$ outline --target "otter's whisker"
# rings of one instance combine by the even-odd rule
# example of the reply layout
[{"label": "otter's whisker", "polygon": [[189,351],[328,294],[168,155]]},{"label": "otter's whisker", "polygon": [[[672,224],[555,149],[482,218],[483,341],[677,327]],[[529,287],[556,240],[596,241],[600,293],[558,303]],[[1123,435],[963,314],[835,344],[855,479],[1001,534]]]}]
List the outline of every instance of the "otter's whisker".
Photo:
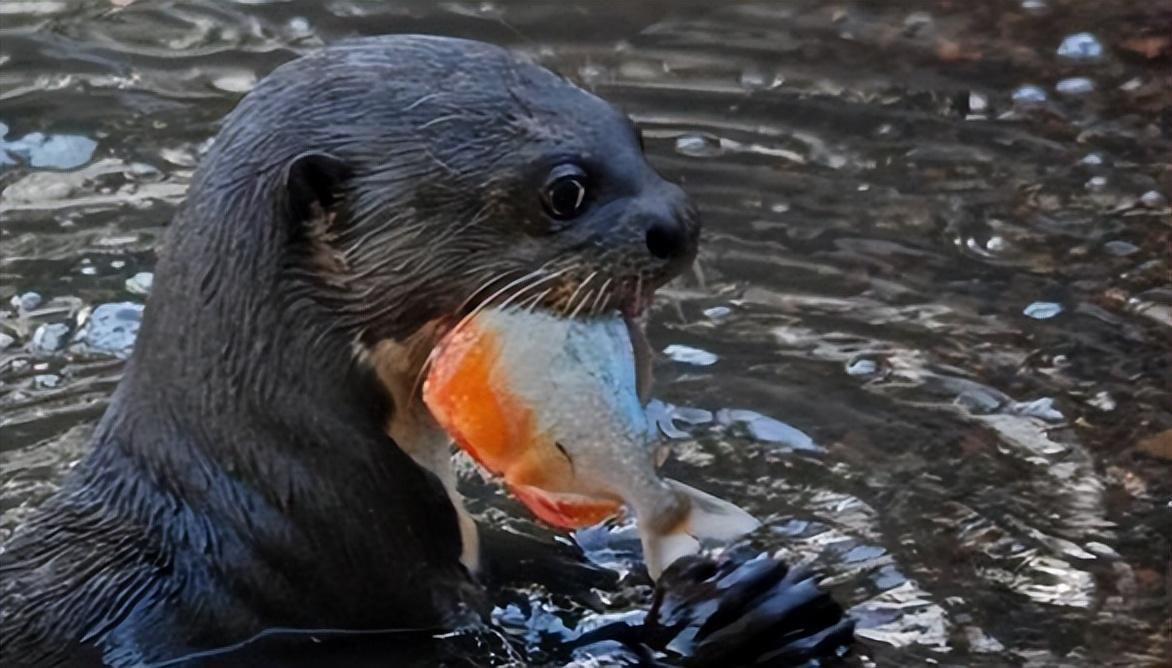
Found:
[{"label": "otter's whisker", "polygon": [[584,297],[579,305],[572,312],[569,317],[570,319],[574,319],[578,316],[582,309],[586,304],[593,292],[593,290],[590,290],[585,293]]},{"label": "otter's whisker", "polygon": [[613,277],[608,277],[606,281],[601,285],[598,295],[595,299],[590,309],[591,315],[597,315],[601,305],[605,305],[606,301],[603,297],[610,297],[607,291],[613,282]]},{"label": "otter's whisker", "polygon": [[521,308],[531,313],[543,299],[551,292],[553,288],[548,288],[526,302]]},{"label": "otter's whisker", "polygon": [[[529,290],[578,267],[574,264],[549,274],[542,268],[533,271],[513,281],[493,294],[460,320],[450,331],[455,331],[461,328],[510,288],[527,280],[530,282],[519,288],[502,303],[499,307],[504,308],[514,300]],[[423,381],[439,349],[433,349],[422,365],[413,384],[411,393],[412,401],[419,396]],[[538,296],[539,300],[553,288],[549,288]]]},{"label": "otter's whisker", "polygon": [[585,278],[577,287],[566,302],[562,310],[562,315],[564,315],[573,305],[580,292],[597,276],[598,271],[594,271]]},{"label": "otter's whisker", "polygon": [[491,286],[508,277],[513,272],[507,271],[503,271],[492,275],[491,277],[483,282],[465,298],[456,311],[457,313],[461,312],[466,308],[481,294]]},{"label": "otter's whisker", "polygon": [[[457,323],[453,330],[461,327],[481,312],[485,308],[493,303],[504,294],[510,290],[518,288],[513,298],[530,289],[555,278],[575,268],[578,265],[571,265],[551,273],[547,273],[544,269],[537,269],[511,282],[498,290],[491,295]],[[523,285],[528,281],[528,285]]]},{"label": "otter's whisker", "polygon": [[[541,277],[543,270],[539,268],[511,281],[491,294],[477,305],[460,319],[453,328],[453,331],[462,327],[488,305],[507,292],[515,287],[523,285],[528,281],[534,280]],[[476,296],[476,292],[466,300],[466,304],[470,302]]]}]

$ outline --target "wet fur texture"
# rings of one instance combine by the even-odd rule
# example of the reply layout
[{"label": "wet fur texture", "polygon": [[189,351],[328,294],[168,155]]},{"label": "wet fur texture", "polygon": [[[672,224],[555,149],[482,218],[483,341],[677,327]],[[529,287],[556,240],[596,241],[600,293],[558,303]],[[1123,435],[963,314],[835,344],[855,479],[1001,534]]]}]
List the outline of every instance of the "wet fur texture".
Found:
[{"label": "wet fur texture", "polygon": [[[646,166],[629,121],[605,102],[497,47],[455,39],[395,36],[335,46],[280,67],[245,98],[224,123],[167,235],[136,349],[92,440],[92,450],[43,508],[4,546],[0,561],[0,660],[5,666],[54,660],[86,645],[115,664],[158,660],[243,639],[267,627],[349,628],[447,627],[482,608],[481,590],[461,564],[458,518],[441,484],[389,438],[402,379],[387,379],[370,359],[382,341],[402,341],[432,321],[457,316],[483,291],[510,284],[517,290],[554,271],[561,289],[593,282],[593,306],[622,300],[636,282],[654,288],[691,256],[656,260],[645,251],[647,221],[688,216],[685,197]],[[568,158],[589,166],[596,178],[592,212],[565,230],[546,217],[537,194],[549,167]],[[555,305],[558,290],[542,297]]]},{"label": "wet fur texture", "polygon": [[[277,68],[227,118],[168,231],[135,352],[92,438],[91,451],[0,554],[0,663],[6,667],[104,661],[118,666],[157,662],[237,642],[271,627],[322,629],[451,628],[484,610],[484,591],[462,564],[458,515],[439,479],[411,458],[419,443],[397,444],[421,424],[404,416],[401,396],[416,365],[393,360],[423,327],[456,319],[489,297],[578,313],[634,305],[693,259],[698,230],[682,192],[660,179],[644,161],[631,122],[603,101],[494,46],[442,37],[394,36],[335,46]],[[550,167],[569,159],[584,165],[592,179],[590,208],[571,225],[548,218],[537,195]],[[660,231],[657,252],[648,253],[650,228]]]}]

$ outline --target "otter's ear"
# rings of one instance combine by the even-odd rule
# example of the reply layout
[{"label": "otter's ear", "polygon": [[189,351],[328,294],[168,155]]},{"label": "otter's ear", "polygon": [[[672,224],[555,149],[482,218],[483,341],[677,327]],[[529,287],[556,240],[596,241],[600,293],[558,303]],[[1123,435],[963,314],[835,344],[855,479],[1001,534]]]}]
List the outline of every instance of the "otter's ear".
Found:
[{"label": "otter's ear", "polygon": [[286,200],[290,215],[294,221],[303,221],[315,219],[332,210],[352,171],[343,161],[329,154],[320,152],[307,152],[297,156],[288,165],[285,178]]}]

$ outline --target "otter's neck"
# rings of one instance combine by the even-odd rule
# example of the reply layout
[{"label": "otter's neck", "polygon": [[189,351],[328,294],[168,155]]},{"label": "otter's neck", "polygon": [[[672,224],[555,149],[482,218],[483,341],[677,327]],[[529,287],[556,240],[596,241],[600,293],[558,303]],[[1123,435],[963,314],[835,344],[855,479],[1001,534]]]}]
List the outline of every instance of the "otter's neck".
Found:
[{"label": "otter's neck", "polygon": [[[264,177],[252,183],[197,181],[169,233],[137,346],[106,422],[111,432],[103,443],[136,463],[127,469],[146,473],[177,502],[204,520],[216,540],[229,538],[240,548],[215,570],[230,574],[249,569],[248,560],[262,553],[286,588],[269,584],[248,593],[275,610],[317,609],[338,612],[336,619],[274,620],[279,622],[394,623],[450,613],[468,580],[458,562],[461,542],[455,513],[441,482],[414,463],[385,433],[394,408],[376,372],[353,353],[354,334],[335,328],[327,308],[312,298],[307,278],[287,254],[294,237],[267,197]],[[190,530],[165,528],[176,542],[190,540]],[[448,601],[411,612],[407,608],[436,598]],[[397,609],[404,619],[389,619]]]}]

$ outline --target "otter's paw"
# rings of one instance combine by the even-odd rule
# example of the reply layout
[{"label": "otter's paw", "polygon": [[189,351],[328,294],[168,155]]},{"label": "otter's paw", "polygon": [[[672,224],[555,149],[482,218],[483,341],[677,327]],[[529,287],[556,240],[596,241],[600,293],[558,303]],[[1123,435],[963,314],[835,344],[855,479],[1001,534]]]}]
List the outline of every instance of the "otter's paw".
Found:
[{"label": "otter's paw", "polygon": [[789,568],[781,562],[763,555],[750,559],[686,557],[676,561],[660,576],[651,608],[642,629],[642,641],[652,647],[682,657],[685,666],[785,666],[844,654],[853,638],[854,621],[845,617],[842,608],[818,586],[811,572]]}]

